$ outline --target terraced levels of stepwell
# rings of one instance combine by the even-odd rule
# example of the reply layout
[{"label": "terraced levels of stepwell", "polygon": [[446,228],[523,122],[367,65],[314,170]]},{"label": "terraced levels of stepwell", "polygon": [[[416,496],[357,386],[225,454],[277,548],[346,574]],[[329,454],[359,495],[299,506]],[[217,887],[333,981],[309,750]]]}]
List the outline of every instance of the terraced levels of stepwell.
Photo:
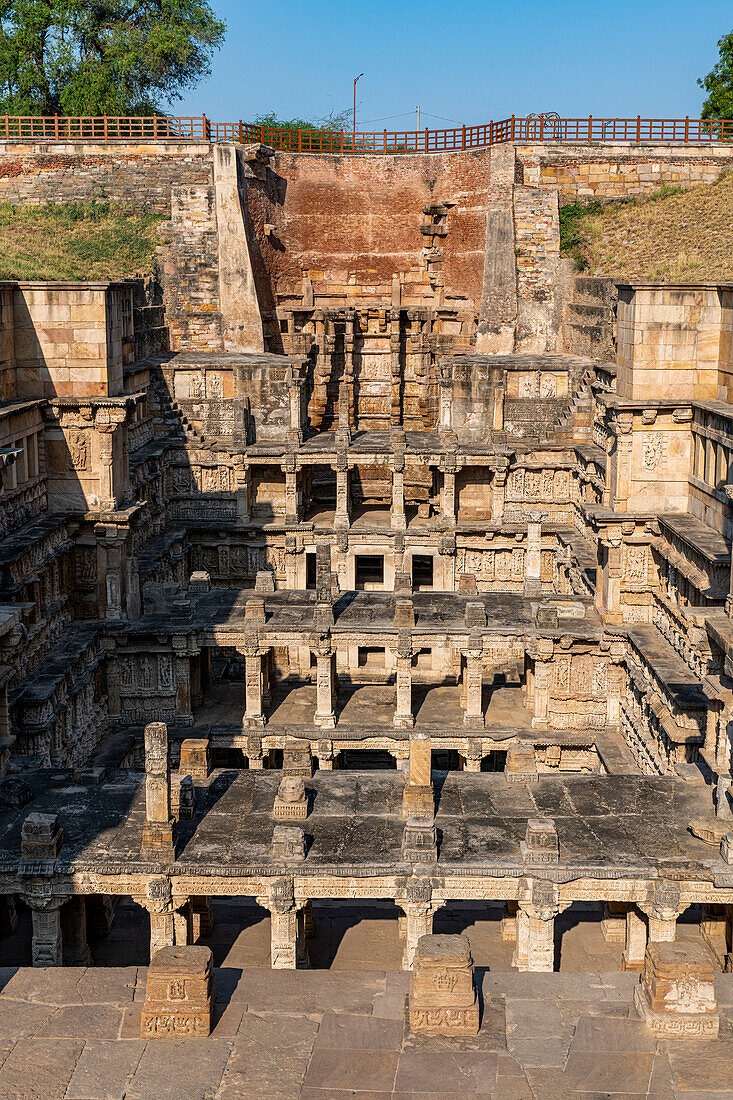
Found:
[{"label": "terraced levels of stepwell", "polygon": [[733,160],[726,141],[576,141],[524,132],[482,149],[309,153],[201,137],[101,141],[4,138],[0,124],[0,201],[11,204],[88,203],[102,190],[116,209],[146,208],[160,216],[155,266],[144,277],[102,282],[0,282],[0,1095],[89,1098],[379,1095],[719,1097],[731,1089],[733,980],[732,615],[733,284],[618,283],[578,272],[560,255],[559,204],[649,195],[661,186],[714,182]]}]

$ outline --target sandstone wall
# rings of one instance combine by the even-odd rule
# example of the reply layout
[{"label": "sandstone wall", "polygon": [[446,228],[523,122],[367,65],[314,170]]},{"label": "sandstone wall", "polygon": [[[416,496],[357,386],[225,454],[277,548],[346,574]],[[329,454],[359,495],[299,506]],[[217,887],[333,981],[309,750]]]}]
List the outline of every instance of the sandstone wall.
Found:
[{"label": "sandstone wall", "polygon": [[664,184],[688,186],[716,180],[722,170],[733,165],[733,149],[723,144],[677,146],[664,144],[630,145],[620,143],[612,145],[577,145],[573,144],[517,145],[516,150],[519,179],[526,185],[558,190],[560,203],[598,199],[605,201],[647,194]]},{"label": "sandstone wall", "polygon": [[84,202],[96,199],[135,205],[147,205],[164,214],[170,214],[172,188],[183,184],[200,186],[211,183],[211,145],[199,143],[179,143],[171,145],[161,143],[135,144],[131,143],[69,144],[0,142],[0,201],[13,203]]}]

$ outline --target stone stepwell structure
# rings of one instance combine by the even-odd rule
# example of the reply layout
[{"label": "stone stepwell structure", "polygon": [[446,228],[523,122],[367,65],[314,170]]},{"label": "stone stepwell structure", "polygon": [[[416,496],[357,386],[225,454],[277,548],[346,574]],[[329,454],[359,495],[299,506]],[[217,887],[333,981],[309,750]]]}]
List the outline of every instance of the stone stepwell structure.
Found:
[{"label": "stone stepwell structure", "polygon": [[[626,969],[648,972],[650,1020],[670,974],[730,969],[733,901],[731,519],[729,468],[733,446],[733,287],[621,284],[564,278],[559,260],[558,197],[642,193],[666,180],[714,178],[732,156],[727,148],[505,146],[478,152],[378,158],[275,154],[265,146],[0,146],[0,193],[10,202],[83,198],[102,184],[113,199],[148,201],[170,219],[162,225],[158,278],[115,283],[0,284],[0,926],[11,934],[24,907],[33,915],[27,965],[89,964],[88,928],[110,928],[117,898],[133,898],[149,915],[151,953],[182,948],[210,935],[216,898],[252,898],[269,911],[272,968],[307,967],[315,902],[396,902],[405,969],[440,910],[457,902],[503,906],[503,933],[520,971],[552,971],[558,960],[557,918],[577,902],[602,904],[604,937],[623,946]],[[694,922],[713,962],[669,960],[681,916]],[[466,986],[445,1018],[474,1029],[469,953],[462,946],[451,964]],[[419,983],[452,948],[426,941],[413,1001],[430,1025],[434,1015]],[[197,1013],[205,1018],[210,961],[197,961]],[[171,1016],[161,992],[151,995],[151,1035]],[[185,987],[188,962],[175,952],[166,958]],[[206,1027],[182,1017],[170,1033]]]}]

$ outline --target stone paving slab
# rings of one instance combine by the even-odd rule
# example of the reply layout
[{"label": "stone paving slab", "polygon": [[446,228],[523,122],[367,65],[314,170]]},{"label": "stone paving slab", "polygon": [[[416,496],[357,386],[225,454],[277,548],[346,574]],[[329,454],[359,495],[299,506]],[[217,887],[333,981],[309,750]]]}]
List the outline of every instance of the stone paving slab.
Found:
[{"label": "stone paving slab", "polygon": [[222,1077],[231,1052],[232,1042],[228,1040],[204,1039],[157,1039],[147,1043],[125,1095],[125,1100],[193,1100],[214,1097]]},{"label": "stone paving slab", "polygon": [[0,1100],[62,1100],[83,1049],[83,1042],[70,1039],[52,1039],[26,1038],[18,1041],[8,1056],[0,1071]]},{"label": "stone paving slab", "polygon": [[[28,1001],[0,993],[0,1100],[286,1100],[410,1100],[434,1096],[516,1100],[733,1100],[733,1031],[724,1011],[719,1041],[660,1041],[639,1020],[630,1000],[636,975],[510,974],[483,975],[484,990],[493,989],[493,998],[484,1002],[480,1032],[475,1036],[448,1037],[411,1034],[406,1025],[404,998],[410,975],[399,972],[297,972],[230,969],[217,974],[217,1000],[212,1037],[205,1039],[140,1041],[141,1000],[130,998],[144,988],[145,968],[98,970],[49,968],[11,974],[7,985],[26,993]],[[256,1007],[245,1000],[245,992],[256,1000]],[[68,1003],[75,988],[77,1003]]]},{"label": "stone paving slab", "polygon": [[85,1045],[74,1071],[65,1096],[65,1100],[123,1100],[145,1049],[145,1043],[141,1040],[116,1042],[89,1040]]},{"label": "stone paving slab", "polygon": [[319,1018],[292,1014],[261,1014],[247,1012],[242,1018],[219,1089],[215,1100],[239,1100],[246,1097],[289,1098],[298,1096],[308,1065],[319,1028]]}]

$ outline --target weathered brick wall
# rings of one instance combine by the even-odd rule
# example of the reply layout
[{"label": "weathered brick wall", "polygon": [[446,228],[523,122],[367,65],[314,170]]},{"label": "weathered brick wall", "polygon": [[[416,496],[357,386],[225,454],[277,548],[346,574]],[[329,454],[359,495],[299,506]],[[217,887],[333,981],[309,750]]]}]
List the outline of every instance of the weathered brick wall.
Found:
[{"label": "weathered brick wall", "polygon": [[25,202],[34,203],[105,200],[139,206],[146,205],[169,216],[172,187],[184,185],[203,186],[212,183],[212,161],[210,145],[196,143],[135,145],[128,143],[58,145],[46,143],[24,145],[0,142],[0,201],[15,203]]},{"label": "weathered brick wall", "polygon": [[560,203],[598,199],[606,201],[650,193],[665,183],[685,186],[714,181],[724,168],[733,166],[733,149],[724,145],[689,145],[685,147],[658,144],[637,146],[620,144],[612,145],[517,145],[518,178],[527,185],[553,189],[559,192]]},{"label": "weathered brick wall", "polygon": [[[422,304],[434,298],[423,248],[427,240],[420,227],[426,220],[423,207],[447,201],[455,204],[447,212],[447,234],[439,240],[444,255],[429,264],[439,264],[445,298],[464,298],[466,307],[480,305],[484,268],[487,209],[502,197],[492,175],[492,151],[449,154],[347,157],[278,153],[267,181],[248,180],[248,206],[259,254],[254,264],[261,301],[288,298],[301,299],[304,275],[312,280],[315,297],[367,302],[391,300],[393,276],[398,276],[402,285],[402,304]],[[275,231],[266,238],[264,224],[275,225]],[[510,203],[510,189],[503,185],[505,203]]]}]

